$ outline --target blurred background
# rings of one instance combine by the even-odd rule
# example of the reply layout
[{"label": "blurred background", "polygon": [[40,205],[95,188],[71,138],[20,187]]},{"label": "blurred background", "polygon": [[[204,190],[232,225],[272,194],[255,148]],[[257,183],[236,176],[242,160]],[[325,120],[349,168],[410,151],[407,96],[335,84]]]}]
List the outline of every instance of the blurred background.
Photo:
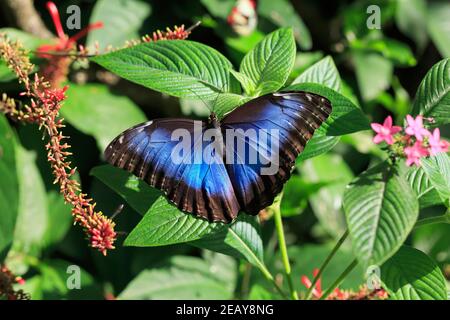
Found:
[{"label": "blurred background", "polygon": [[[380,122],[390,113],[399,124],[408,112],[419,83],[431,66],[450,55],[450,1],[414,0],[329,1],[321,0],[258,0],[255,8],[252,1],[216,0],[167,1],[121,0],[55,1],[60,12],[64,30],[70,36],[80,31],[68,29],[65,22],[74,11],[67,11],[72,4],[80,8],[82,27],[100,20],[105,26],[90,32],[78,42],[93,50],[122,47],[126,42],[156,31],[184,24],[186,28],[201,20],[201,25],[194,29],[189,39],[212,46],[229,58],[237,69],[243,56],[268,33],[280,27],[293,27],[298,51],[291,81],[323,57],[332,56],[342,80],[341,92],[362,108],[372,121]],[[36,126],[9,122],[17,134],[20,153],[17,161],[19,188],[9,201],[18,201],[18,215],[12,246],[2,251],[0,257],[14,273],[25,278],[27,283],[20,287],[34,299],[177,298],[263,298],[271,286],[245,262],[184,245],[155,248],[122,247],[123,236],[119,237],[116,248],[105,257],[90,248],[80,229],[72,226],[70,208],[64,204],[55,187],[46,157],[41,134]],[[91,169],[103,163],[102,152],[111,139],[123,130],[146,119],[181,116],[204,118],[210,114],[204,102],[166,96],[119,78],[96,65],[77,61],[71,65],[65,83],[69,84],[68,97],[61,112],[67,123],[64,133],[69,136],[74,155],[72,163],[78,168],[83,190],[95,199],[97,208],[111,215],[123,202],[112,190],[90,175]],[[303,292],[300,275],[312,276],[312,270],[319,266],[346,227],[341,207],[343,191],[352,178],[378,159],[381,151],[371,143],[372,132],[359,132],[336,140],[332,151],[300,164],[297,173],[287,184],[282,206],[296,286]],[[56,31],[45,5],[46,1],[5,0],[0,3],[0,30],[19,37],[28,49],[34,50]],[[436,259],[450,280],[450,224],[429,226],[415,230],[407,241]],[[263,225],[267,264],[274,273],[281,272],[283,267],[274,262],[277,255],[273,221],[269,219]],[[324,286],[335,278],[353,257],[348,248],[332,262],[323,280]],[[126,205],[122,213],[115,219],[118,231],[129,232],[142,217]],[[0,66],[0,91],[12,96],[18,95],[20,87],[2,62]],[[81,289],[70,290],[66,284],[69,265],[80,266],[82,274]],[[356,289],[364,282],[364,270],[356,269],[341,287]],[[441,207],[421,208],[421,217],[443,212]],[[370,5],[376,5],[380,13],[379,29],[373,15],[377,9],[367,11]],[[443,135],[449,139],[449,128],[442,128]],[[43,61],[33,57],[39,68]]]}]

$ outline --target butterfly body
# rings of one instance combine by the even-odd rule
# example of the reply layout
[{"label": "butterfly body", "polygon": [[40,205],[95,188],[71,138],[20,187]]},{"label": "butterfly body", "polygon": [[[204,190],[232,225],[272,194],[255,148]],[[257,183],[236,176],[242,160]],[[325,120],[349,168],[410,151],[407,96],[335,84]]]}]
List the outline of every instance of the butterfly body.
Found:
[{"label": "butterfly body", "polygon": [[296,91],[270,94],[256,98],[237,108],[220,120],[212,113],[207,122],[188,119],[158,119],[135,126],[127,130],[114,139],[105,151],[105,159],[113,165],[131,172],[152,186],[163,191],[169,200],[181,210],[212,221],[230,222],[234,220],[240,211],[254,215],[272,203],[275,197],[282,189],[284,183],[289,179],[295,160],[315,131],[327,118],[331,112],[331,104],[327,99],[312,93]]}]

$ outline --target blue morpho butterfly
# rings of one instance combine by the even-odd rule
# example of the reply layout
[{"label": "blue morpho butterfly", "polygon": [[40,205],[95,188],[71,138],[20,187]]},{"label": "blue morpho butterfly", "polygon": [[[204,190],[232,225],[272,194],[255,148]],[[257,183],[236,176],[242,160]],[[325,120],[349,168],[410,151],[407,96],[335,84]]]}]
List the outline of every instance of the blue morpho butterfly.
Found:
[{"label": "blue morpho butterfly", "polygon": [[[105,158],[112,165],[127,170],[154,187],[163,191],[168,199],[181,210],[212,221],[230,222],[234,220],[240,211],[255,215],[262,209],[272,204],[276,195],[282,190],[283,185],[289,178],[297,157],[311,138],[314,132],[330,115],[332,108],[330,102],[324,97],[301,90],[268,94],[254,99],[235,109],[219,121],[213,112],[207,121],[198,121],[180,118],[172,118],[158,119],[137,125],[123,132],[110,143],[105,152]],[[205,137],[212,130],[216,135],[208,141]],[[180,149],[181,139],[188,150]],[[179,132],[184,132],[184,140],[179,137]]]}]

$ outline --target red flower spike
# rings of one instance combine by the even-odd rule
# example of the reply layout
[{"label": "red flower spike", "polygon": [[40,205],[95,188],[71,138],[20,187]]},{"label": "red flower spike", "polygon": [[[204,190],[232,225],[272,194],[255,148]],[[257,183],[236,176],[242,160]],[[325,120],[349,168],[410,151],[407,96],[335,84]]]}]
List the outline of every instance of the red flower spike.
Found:
[{"label": "red flower spike", "polygon": [[[102,22],[98,22],[91,24],[84,28],[72,37],[68,37],[64,32],[61,21],[60,17],[59,12],[56,6],[53,2],[49,1],[46,5],[54,24],[57,34],[59,40],[56,44],[52,45],[43,45],[38,48],[38,52],[59,51],[66,51],[70,50],[77,41],[81,38],[88,34],[92,30],[104,27]],[[40,55],[46,58],[49,57],[44,55]]]}]

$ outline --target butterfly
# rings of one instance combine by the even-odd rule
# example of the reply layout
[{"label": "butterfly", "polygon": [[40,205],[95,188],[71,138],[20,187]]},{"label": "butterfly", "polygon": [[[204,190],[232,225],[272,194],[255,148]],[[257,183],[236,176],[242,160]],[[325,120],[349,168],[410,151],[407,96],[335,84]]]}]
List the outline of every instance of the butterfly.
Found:
[{"label": "butterfly", "polygon": [[[206,122],[184,118],[167,118],[157,119],[140,124],[128,129],[119,135],[109,144],[104,153],[106,161],[115,166],[127,170],[154,187],[161,190],[171,202],[183,211],[214,222],[230,223],[237,217],[239,212],[255,215],[264,208],[272,204],[277,194],[281,192],[284,184],[290,177],[295,161],[315,132],[328,117],[333,109],[329,100],[317,94],[301,91],[288,91],[264,95],[249,101],[227,114],[220,121],[213,112]],[[212,137],[209,141],[206,136]]]}]

